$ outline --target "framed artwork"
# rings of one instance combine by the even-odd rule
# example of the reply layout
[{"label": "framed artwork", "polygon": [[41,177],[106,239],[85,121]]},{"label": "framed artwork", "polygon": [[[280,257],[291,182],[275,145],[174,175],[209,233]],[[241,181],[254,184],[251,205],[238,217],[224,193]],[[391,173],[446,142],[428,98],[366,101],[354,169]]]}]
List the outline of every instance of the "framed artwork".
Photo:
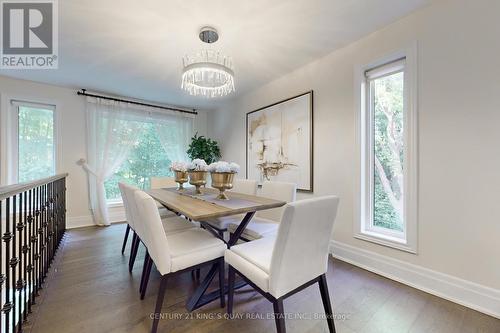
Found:
[{"label": "framed artwork", "polygon": [[296,183],[299,191],[312,192],[313,188],[313,90],[247,113],[246,118],[246,175],[248,179],[256,179],[260,184],[264,181],[282,181]]}]

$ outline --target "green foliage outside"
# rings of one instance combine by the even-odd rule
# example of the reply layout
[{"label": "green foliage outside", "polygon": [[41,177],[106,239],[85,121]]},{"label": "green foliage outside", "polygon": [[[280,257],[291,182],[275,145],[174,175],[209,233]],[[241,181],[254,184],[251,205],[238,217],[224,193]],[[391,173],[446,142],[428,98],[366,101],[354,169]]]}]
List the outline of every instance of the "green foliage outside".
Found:
[{"label": "green foliage outside", "polygon": [[18,114],[19,118],[19,125],[18,129],[19,133],[18,142],[19,151],[18,172],[18,182],[26,182],[51,176],[55,174],[54,155],[54,122],[53,111],[44,109],[20,106]]},{"label": "green foliage outside", "polygon": [[170,167],[171,162],[167,157],[165,152],[157,136],[154,123],[143,123],[139,129],[140,133],[139,137],[125,162],[121,165],[118,171],[109,179],[105,183],[106,196],[108,200],[118,199],[122,198],[117,183],[122,182],[132,184],[142,189],[146,189],[150,187],[150,176],[156,176],[160,177],[165,176],[173,176]]},{"label": "green foliage outside", "polygon": [[403,90],[404,74],[402,72],[377,79],[371,82],[374,101],[374,120],[375,152],[374,207],[374,226],[386,228],[397,231],[403,231],[403,159],[404,155],[403,124]]},{"label": "green foliage outside", "polygon": [[198,159],[203,159],[208,164],[218,161],[221,157],[220,149],[217,142],[209,138],[203,137],[205,136],[200,136],[196,133],[192,140],[192,141],[187,152],[188,155],[191,160]]}]

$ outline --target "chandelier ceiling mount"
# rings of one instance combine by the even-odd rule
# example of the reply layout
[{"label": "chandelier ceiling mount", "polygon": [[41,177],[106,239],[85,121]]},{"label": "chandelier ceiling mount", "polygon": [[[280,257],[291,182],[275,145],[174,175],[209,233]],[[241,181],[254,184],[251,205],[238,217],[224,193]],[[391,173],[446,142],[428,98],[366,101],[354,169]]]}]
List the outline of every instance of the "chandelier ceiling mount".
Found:
[{"label": "chandelier ceiling mount", "polygon": [[[210,98],[226,96],[235,90],[234,85],[234,75],[232,61],[230,58],[211,48],[208,48],[190,56],[185,56],[183,60],[182,89],[186,90],[190,95],[199,96]],[[199,36],[200,40],[209,45],[216,42],[219,38],[217,30],[208,26],[201,29]]]}]

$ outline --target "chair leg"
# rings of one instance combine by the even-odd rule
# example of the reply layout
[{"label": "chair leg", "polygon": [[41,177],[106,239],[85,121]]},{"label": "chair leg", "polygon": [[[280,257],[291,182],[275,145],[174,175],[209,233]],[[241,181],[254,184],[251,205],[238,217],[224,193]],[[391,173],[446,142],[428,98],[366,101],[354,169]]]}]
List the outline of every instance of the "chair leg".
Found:
[{"label": "chair leg", "polygon": [[277,333],[286,333],[286,329],[285,322],[283,304],[283,300],[279,299],[278,299],[273,302],[273,304],[275,320],[277,331]]},{"label": "chair leg", "polygon": [[139,292],[142,293],[143,288],[144,284],[144,279],[146,274],[145,274],[147,267],[149,259],[149,253],[147,249],[146,251],[143,264],[143,270],[141,276],[141,280]]},{"label": "chair leg", "polygon": [[201,273],[200,268],[196,268],[191,271],[191,276],[193,280],[199,280],[200,278]]},{"label": "chair leg", "polygon": [[330,333],[334,333],[336,332],[335,327],[333,316],[333,312],[330,300],[327,283],[326,276],[326,274],[322,274],[324,275],[321,275],[319,281],[318,280],[321,295],[325,312]]},{"label": "chair leg", "polygon": [[123,256],[125,249],[129,234],[130,230],[130,225],[127,224],[126,230],[122,246],[122,249],[121,252]]},{"label": "chair leg", "polygon": [[167,276],[162,276],[161,279],[159,291],[157,297],[153,322],[151,331],[152,333],[156,333],[157,331],[159,321],[162,307],[167,285]]},{"label": "chair leg", "polygon": [[235,275],[236,273],[234,269],[230,264],[228,267],[228,299],[227,310],[227,314],[231,315],[233,311],[234,288],[235,282]]},{"label": "chair leg", "polygon": [[132,266],[132,262],[133,254],[137,237],[137,234],[134,232],[132,236],[131,247],[130,247],[129,264],[129,272],[131,272],[132,271],[131,266]]},{"label": "chair leg", "polygon": [[225,308],[225,267],[224,260],[222,257],[219,261],[219,280],[220,298],[220,302],[221,308]]},{"label": "chair leg", "polygon": [[129,272],[132,273],[133,268],[137,254],[140,241],[140,240],[136,233],[134,231],[134,236],[132,242],[131,252],[129,260]]},{"label": "chair leg", "polygon": [[152,269],[153,261],[150,256],[149,258],[148,256],[148,260],[145,272],[144,280],[141,292],[141,295],[140,299],[142,300],[144,299],[148,284],[151,270]]}]

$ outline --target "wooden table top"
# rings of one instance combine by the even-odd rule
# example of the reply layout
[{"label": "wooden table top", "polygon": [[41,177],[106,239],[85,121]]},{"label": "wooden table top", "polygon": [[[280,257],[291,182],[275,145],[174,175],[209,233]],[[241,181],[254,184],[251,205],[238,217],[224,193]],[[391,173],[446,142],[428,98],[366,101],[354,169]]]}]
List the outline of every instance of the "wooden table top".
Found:
[{"label": "wooden table top", "polygon": [[[244,207],[232,208],[223,205],[227,201],[221,200],[220,204],[199,199],[186,195],[180,194],[183,192],[172,191],[172,188],[166,188],[162,189],[152,189],[145,192],[151,196],[163,205],[171,210],[181,214],[196,221],[203,221],[209,219],[268,209],[280,207],[286,204],[286,202],[257,196],[249,195],[228,191],[227,194],[229,198],[227,202],[231,201],[231,198],[238,199],[248,202]],[[219,191],[211,188],[205,188],[201,190],[205,193],[214,194]]]}]

